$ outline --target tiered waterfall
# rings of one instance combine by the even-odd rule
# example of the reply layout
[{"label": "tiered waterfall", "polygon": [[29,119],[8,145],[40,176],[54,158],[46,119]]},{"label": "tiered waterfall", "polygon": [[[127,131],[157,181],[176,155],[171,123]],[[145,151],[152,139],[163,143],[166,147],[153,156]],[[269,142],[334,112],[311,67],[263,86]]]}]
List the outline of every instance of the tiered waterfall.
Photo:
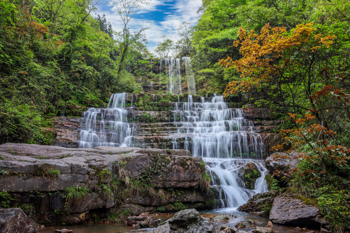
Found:
[{"label": "tiered waterfall", "polygon": [[[189,95],[186,102],[178,102],[174,103],[172,122],[166,123],[151,123],[142,131],[147,131],[153,125],[168,125],[159,131],[163,136],[158,136],[157,140],[171,141],[173,149],[189,149],[193,156],[202,157],[212,178],[212,186],[219,190],[219,196],[217,203],[217,208],[235,208],[245,203],[253,194],[267,191],[265,176],[267,172],[262,160],[265,149],[261,136],[253,131],[254,127],[252,122],[244,118],[243,109],[229,109],[222,96],[216,96],[209,98],[202,97],[199,102],[193,102],[193,97]],[[92,108],[85,112],[81,127],[80,140],[80,147],[92,147],[104,145],[111,146],[134,146],[153,147],[157,145],[146,140],[153,136],[136,136],[142,134],[141,130],[128,122],[125,106],[126,93],[113,95],[106,109],[98,109]],[[243,172],[247,164],[254,164],[262,176],[255,181],[254,189],[248,189],[244,182]],[[158,147],[163,147],[167,144],[158,143]]]}]

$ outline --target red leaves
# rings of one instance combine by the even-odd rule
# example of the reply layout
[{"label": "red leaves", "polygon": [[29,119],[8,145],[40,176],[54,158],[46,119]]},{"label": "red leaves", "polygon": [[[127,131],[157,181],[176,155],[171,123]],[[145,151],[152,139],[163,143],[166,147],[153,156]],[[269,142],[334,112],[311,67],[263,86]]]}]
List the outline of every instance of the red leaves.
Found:
[{"label": "red leaves", "polygon": [[333,99],[343,100],[349,103],[349,95],[344,93],[343,90],[344,89],[337,89],[334,87],[330,85],[328,85],[324,87],[324,88],[317,92],[312,94],[309,98],[313,99],[315,104],[318,103],[321,97],[324,97],[330,94]]}]

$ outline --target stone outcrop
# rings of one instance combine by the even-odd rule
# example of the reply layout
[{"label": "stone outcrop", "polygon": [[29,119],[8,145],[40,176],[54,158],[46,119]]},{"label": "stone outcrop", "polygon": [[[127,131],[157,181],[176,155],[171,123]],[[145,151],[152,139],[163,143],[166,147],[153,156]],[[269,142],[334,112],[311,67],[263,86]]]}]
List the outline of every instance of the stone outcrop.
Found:
[{"label": "stone outcrop", "polygon": [[255,182],[260,176],[261,178],[261,174],[259,170],[255,164],[253,163],[247,163],[241,169],[239,174],[241,175],[245,184],[246,188],[250,189],[254,189]]},{"label": "stone outcrop", "polygon": [[32,219],[28,218],[26,214],[19,208],[9,208],[7,209],[0,209],[0,232],[13,233],[37,233],[38,229],[37,225]]},{"label": "stone outcrop", "polygon": [[[175,211],[188,207],[205,209],[213,207],[215,191],[208,190],[209,182],[205,178],[205,164],[201,158],[191,156],[190,152],[185,150],[173,150],[108,147],[99,147],[92,149],[62,148],[64,147],[6,143],[0,146],[0,153],[4,159],[0,161],[0,170],[7,171],[0,180],[0,190],[9,192],[13,200],[10,204],[20,206],[27,205],[35,212],[34,217],[41,223],[47,225],[63,222],[72,224],[88,220],[94,215],[106,214],[106,211],[98,211],[105,209],[118,216],[128,216],[135,212],[153,212],[158,210]],[[81,198],[75,198],[75,193],[81,194]],[[72,198],[68,199],[70,193]]]},{"label": "stone outcrop", "polygon": [[271,174],[276,174],[278,178],[279,177],[286,177],[283,179],[288,180],[291,178],[292,172],[291,170],[298,167],[299,161],[298,155],[301,153],[293,152],[288,154],[283,152],[276,152],[266,158],[265,161],[266,168],[268,169]]},{"label": "stone outcrop", "polygon": [[295,226],[301,227],[318,228],[318,229],[322,226],[327,226],[328,224],[320,215],[318,207],[311,205],[304,204],[302,200],[298,199],[292,195],[280,195],[274,199],[273,205],[269,215],[270,221],[277,224]]},{"label": "stone outcrop", "polygon": [[257,194],[250,198],[248,202],[238,208],[239,211],[245,212],[261,216],[268,217],[274,201],[275,197],[279,195],[285,191],[285,189],[282,189],[278,190],[272,191],[265,193]]},{"label": "stone outcrop", "polygon": [[199,232],[201,233],[212,232],[214,228],[212,222],[207,218],[200,216],[199,212],[194,209],[186,209],[175,213],[173,217],[167,220],[165,224],[160,227],[159,227],[153,232],[158,233],[168,232],[175,233],[194,233]]},{"label": "stone outcrop", "polygon": [[61,146],[69,148],[76,148],[80,145],[78,144],[79,134],[80,118],[74,117],[56,117],[52,119],[53,127],[53,128],[48,130],[54,133],[55,137],[54,141],[53,139],[53,144],[56,146]]}]

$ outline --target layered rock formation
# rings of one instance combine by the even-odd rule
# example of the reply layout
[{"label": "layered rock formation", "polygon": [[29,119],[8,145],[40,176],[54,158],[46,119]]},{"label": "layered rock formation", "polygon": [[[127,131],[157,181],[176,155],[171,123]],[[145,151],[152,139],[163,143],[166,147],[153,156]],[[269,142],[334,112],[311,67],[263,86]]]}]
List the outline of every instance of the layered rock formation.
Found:
[{"label": "layered rock formation", "polygon": [[73,149],[54,146],[47,146],[7,143],[0,146],[0,150],[3,160],[0,160],[0,168],[2,175],[0,182],[1,191],[9,194],[9,206],[22,206],[36,221],[47,225],[61,223],[73,224],[85,221],[94,217],[105,218],[107,214],[113,218],[139,214],[146,211],[171,211],[178,210],[188,207],[203,208],[211,208],[214,202],[214,191],[208,189],[210,183],[205,178],[205,165],[201,158],[192,157],[187,150],[171,150],[111,147],[99,147],[92,149]]}]

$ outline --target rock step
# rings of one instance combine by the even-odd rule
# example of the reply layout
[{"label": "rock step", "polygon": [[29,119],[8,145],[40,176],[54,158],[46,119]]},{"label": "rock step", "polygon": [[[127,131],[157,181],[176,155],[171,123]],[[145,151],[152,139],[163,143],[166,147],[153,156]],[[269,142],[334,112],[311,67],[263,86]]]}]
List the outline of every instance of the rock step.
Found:
[{"label": "rock step", "polygon": [[[106,121],[124,121],[135,122],[172,122],[180,120],[181,112],[173,110],[163,111],[143,111],[137,110],[133,108],[127,108],[127,111],[123,110],[109,109],[101,108],[103,109],[95,109],[99,111],[96,115],[96,120],[101,120],[101,114],[103,114]],[[248,120],[257,120],[255,119],[264,120],[271,120],[271,114],[264,112],[264,109],[257,109],[251,110],[243,109],[244,117]],[[202,112],[198,112],[198,116],[201,117]],[[230,108],[230,110],[235,111],[237,108]]]},{"label": "rock step", "polygon": [[[142,127],[138,127],[137,131],[137,135],[142,136],[144,136],[156,134],[164,134],[185,133],[202,133],[211,132],[211,128],[207,127],[201,127],[200,130],[202,130],[198,132],[199,128],[193,127],[152,127],[148,128]],[[239,131],[250,132],[252,131],[256,133],[269,132],[274,132],[272,131],[278,127],[276,126],[256,126],[252,127],[248,126],[244,126],[239,129],[233,131]]]},{"label": "rock step", "polygon": [[[190,139],[191,134],[176,134],[171,136],[158,135],[148,136],[136,136],[131,138],[132,143],[135,147],[148,148],[162,148],[185,149],[185,143],[192,144],[191,137]],[[273,133],[260,133],[262,141],[265,145],[264,150],[267,155],[272,146],[276,145],[280,142],[281,138],[279,134]],[[253,142],[256,138],[254,138],[254,134],[247,132],[247,144],[252,152],[254,150],[254,146]],[[235,145],[234,141],[231,142]],[[233,133],[238,133],[236,132],[230,132]],[[176,145],[176,147],[173,146]],[[237,140],[239,139],[234,139]]]}]

